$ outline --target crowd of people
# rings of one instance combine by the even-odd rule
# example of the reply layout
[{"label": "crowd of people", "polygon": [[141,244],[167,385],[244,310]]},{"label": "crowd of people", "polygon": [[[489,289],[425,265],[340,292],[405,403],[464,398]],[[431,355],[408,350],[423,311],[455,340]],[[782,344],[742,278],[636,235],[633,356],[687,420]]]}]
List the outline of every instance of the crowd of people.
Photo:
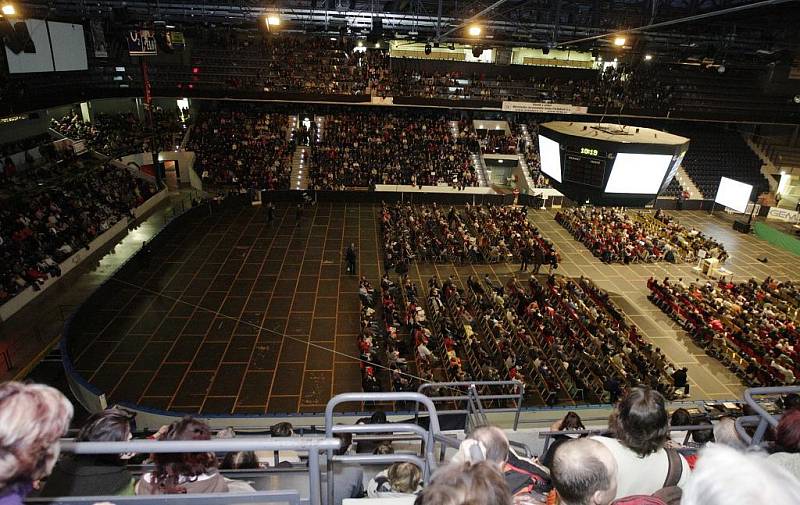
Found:
[{"label": "crowd of people", "polygon": [[76,252],[88,246],[92,240],[119,222],[130,218],[133,210],[155,193],[155,187],[149,182],[136,178],[126,169],[73,159],[45,167],[19,172],[6,183],[16,189],[13,193],[0,195],[0,294],[0,304],[31,286],[36,290],[49,278],[61,275],[59,264]]},{"label": "crowd of people", "polygon": [[223,110],[200,113],[195,121],[188,148],[196,153],[195,170],[203,180],[215,185],[225,185],[242,187],[247,189],[288,190],[296,141],[287,115],[282,114],[240,110]]},{"label": "crowd of people", "polygon": [[84,121],[78,113],[71,112],[58,119],[51,119],[51,128],[68,138],[75,140],[85,140],[87,148],[114,158],[136,153],[166,150],[172,150],[181,143],[185,130],[176,110],[166,110],[158,108],[152,112],[153,118],[154,132],[147,126],[148,122],[131,113],[121,113],[113,114],[99,113],[95,115],[92,121]]},{"label": "crowd of people", "polygon": [[527,218],[527,209],[507,206],[481,205],[468,205],[462,210],[434,205],[384,204],[381,216],[382,236],[385,270],[396,269],[402,273],[407,270],[409,261],[467,263],[481,263],[519,260],[534,265],[557,265],[558,257],[551,243],[542,237],[539,231]]},{"label": "crowd of people", "polygon": [[768,277],[762,283],[750,278],[747,282],[735,283],[722,279],[717,282],[686,282],[680,278],[676,280],[666,278],[661,282],[651,278],[647,284],[651,292],[650,299],[665,312],[682,325],[695,341],[711,355],[718,358],[751,386],[793,385],[800,376],[800,350],[797,346],[800,335],[796,326],[796,319],[800,305],[800,286],[790,281],[780,282]]},{"label": "crowd of people", "polygon": [[[686,420],[677,410],[670,418],[664,396],[646,386],[627,389],[609,416],[607,429],[585,430],[580,417],[571,411],[551,429],[563,432],[543,455],[521,455],[503,430],[489,425],[472,428],[451,457],[437,465],[429,479],[413,461],[397,461],[369,478],[363,465],[329,461],[334,488],[332,505],[340,505],[347,498],[413,498],[418,505],[508,505],[517,504],[604,505],[619,504],[686,505],[723,505],[731,503],[768,503],[774,505],[791,505],[800,502],[800,409],[788,408],[760,450],[749,449],[733,427],[733,419],[725,417],[692,434],[692,441],[676,441],[670,430]],[[209,451],[141,454],[61,454],[61,442],[73,418],[73,406],[58,390],[42,384],[0,383],[0,502],[6,505],[21,505],[27,498],[44,497],[203,495],[213,493],[252,493],[266,490],[272,480],[247,481],[240,471],[264,472],[267,466],[305,467],[302,453],[291,450],[265,453],[248,449],[220,454]],[[109,408],[90,415],[77,431],[76,442],[123,442],[146,435],[134,432],[133,414],[120,408]],[[202,441],[238,436],[230,427],[216,432],[200,419],[186,417],[169,423],[147,437],[156,444],[173,441]],[[340,446],[334,453],[339,456],[358,453],[392,454],[396,451],[391,441],[354,440],[352,433],[336,433]],[[295,438],[292,425],[284,422],[270,427],[270,437]],[[357,423],[387,425],[387,415],[377,410]],[[145,463],[144,471],[139,476],[131,468]],[[322,503],[330,503],[326,492]]]},{"label": "crowd of people", "polygon": [[559,210],[554,218],[595,255],[606,263],[631,263],[665,261],[673,263],[694,261],[700,257],[717,258],[721,264],[727,259],[727,254],[723,245],[695,229],[683,226],[674,218],[659,210],[652,216],[639,212],[632,215],[621,208],[609,207],[573,207]]},{"label": "crowd of people", "polygon": [[444,380],[519,380],[525,384],[529,402],[538,405],[573,401],[614,402],[626,387],[645,385],[672,399],[686,384],[685,370],[678,371],[660,349],[645,341],[637,328],[626,321],[622,312],[609,298],[607,293],[586,279],[567,281],[551,275],[546,283],[541,283],[532,275],[526,286],[514,277],[502,286],[486,276],[483,280],[467,278],[467,289],[460,288],[452,277],[443,283],[435,278],[430,281],[427,305],[433,325],[433,347],[439,351]]},{"label": "crowd of people", "polygon": [[400,112],[384,113],[365,112],[329,115],[324,118],[319,134],[320,140],[312,145],[310,177],[310,185],[319,190],[335,190],[350,187],[373,187],[377,184],[434,185],[443,183],[454,187],[477,186],[478,179],[470,157],[470,151],[466,140],[454,135],[447,116],[438,114],[411,114]]}]

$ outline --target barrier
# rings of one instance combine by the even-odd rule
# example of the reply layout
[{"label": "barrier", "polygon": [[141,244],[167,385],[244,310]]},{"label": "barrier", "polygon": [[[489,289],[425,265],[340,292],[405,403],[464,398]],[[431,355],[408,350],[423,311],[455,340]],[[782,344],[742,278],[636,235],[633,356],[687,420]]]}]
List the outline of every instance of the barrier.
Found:
[{"label": "barrier", "polygon": [[[754,396],[770,396],[794,393],[800,393],[800,386],[787,386],[783,387],[762,387],[746,389],[743,396],[745,404],[749,406],[756,414],[755,416],[749,416],[737,419],[736,426],[737,432],[742,439],[749,445],[757,445],[761,443],[768,427],[775,428],[778,426],[779,419],[768,412],[759,404],[755,401]],[[745,425],[749,421],[753,421],[757,416],[758,422],[755,433],[752,437],[745,431]]]},{"label": "barrier", "polygon": [[[519,381],[513,380],[511,381],[477,381],[447,382],[427,383],[421,384],[418,388],[417,393],[422,394],[427,390],[443,387],[454,389],[461,387],[467,387],[470,391],[474,390],[478,402],[485,400],[516,400],[516,408],[504,408],[490,409],[494,412],[515,412],[513,428],[516,431],[518,427],[520,415],[522,408],[522,401],[524,397],[525,385]],[[519,393],[503,394],[483,394],[477,393],[477,386],[494,387],[504,387],[512,386],[516,388]],[[471,392],[466,394],[446,396],[429,396],[432,402],[436,403],[445,402],[451,402],[469,401]],[[461,413],[470,414],[470,409],[465,410],[449,410],[448,413]],[[416,404],[415,417],[416,422],[419,416],[418,404]]]}]

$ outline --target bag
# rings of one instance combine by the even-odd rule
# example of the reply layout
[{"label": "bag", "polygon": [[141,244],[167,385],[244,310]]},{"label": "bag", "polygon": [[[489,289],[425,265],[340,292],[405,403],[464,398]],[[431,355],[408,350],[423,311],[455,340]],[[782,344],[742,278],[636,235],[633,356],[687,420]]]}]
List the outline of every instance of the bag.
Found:
[{"label": "bag", "polygon": [[679,505],[681,500],[682,492],[677,486],[681,479],[683,469],[681,457],[677,450],[670,448],[665,448],[668,459],[668,469],[663,488],[652,495],[634,495],[614,500],[611,505]]}]

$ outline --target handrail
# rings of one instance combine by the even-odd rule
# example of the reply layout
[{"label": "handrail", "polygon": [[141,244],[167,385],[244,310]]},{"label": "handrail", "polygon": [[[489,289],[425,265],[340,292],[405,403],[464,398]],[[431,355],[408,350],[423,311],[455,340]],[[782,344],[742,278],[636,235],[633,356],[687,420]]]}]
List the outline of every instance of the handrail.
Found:
[{"label": "handrail", "polygon": [[[755,400],[752,396],[759,395],[778,395],[794,393],[800,393],[800,386],[782,386],[780,387],[761,387],[749,388],[744,391],[743,397],[745,404],[751,407],[756,413],[760,419],[754,435],[750,440],[749,445],[757,445],[762,441],[767,429],[768,425],[773,428],[776,428],[779,422],[777,418],[768,412],[759,404]],[[737,423],[737,431],[739,431],[739,426]],[[743,427],[740,433],[744,432]]]},{"label": "handrail", "polygon": [[[326,437],[256,438],[256,437],[225,439],[180,441],[166,440],[133,440],[122,442],[78,442],[67,439],[61,442],[61,451],[80,454],[160,453],[203,452],[219,452],[265,450],[269,451],[290,450],[308,451],[309,468],[309,505],[321,505],[320,488],[320,470],[319,461],[320,451],[326,451],[330,454],[341,447],[341,441],[332,437],[330,431]],[[329,477],[328,484],[332,491],[332,481]]]},{"label": "handrail", "polygon": [[[482,386],[516,386],[520,392],[517,394],[478,395],[482,400],[507,399],[512,399],[516,400],[516,407],[513,409],[488,409],[490,410],[515,411],[515,416],[513,430],[517,430],[525,392],[525,384],[517,380],[506,380],[502,381],[466,381],[444,382],[430,382],[421,384],[416,392],[423,395],[425,390],[443,387],[455,389],[459,387]],[[429,397],[434,403],[438,402],[457,401],[468,401],[469,395],[440,396]],[[419,415],[418,403],[416,406],[414,418],[417,422]]]},{"label": "handrail", "polygon": [[[436,465],[434,454],[435,434],[441,433],[437,412],[433,401],[428,397],[419,393],[407,392],[395,392],[369,393],[343,393],[335,396],[328,401],[325,411],[325,438],[331,438],[334,432],[338,433],[393,432],[398,425],[384,424],[364,425],[346,424],[333,426],[333,418],[334,408],[341,403],[362,402],[412,401],[416,403],[416,410],[421,403],[427,408],[429,417],[429,430],[412,428],[406,423],[400,424],[401,429],[421,434],[425,442],[425,457],[422,468],[423,474],[426,482]],[[344,459],[340,455],[334,456],[333,452],[334,448],[329,448],[327,452],[327,483],[328,504],[333,503],[334,493],[333,470],[335,461],[357,461],[352,459]],[[358,456],[358,461],[363,463],[405,460],[407,455],[400,454],[388,455],[365,455]],[[310,497],[319,496],[320,491],[319,480],[311,483]],[[315,470],[310,466],[310,473]],[[318,466],[315,471],[319,473]]]},{"label": "handrail", "polygon": [[33,497],[25,499],[25,504],[74,505],[92,505],[98,503],[113,503],[118,504],[123,503],[137,505],[154,505],[158,504],[181,505],[220,505],[261,504],[270,502],[281,503],[287,503],[291,505],[300,505],[301,499],[297,490],[273,490],[253,492],[237,493],[173,494],[146,496],[123,496],[119,495],[107,496],[76,496],[48,498],[44,497]]}]

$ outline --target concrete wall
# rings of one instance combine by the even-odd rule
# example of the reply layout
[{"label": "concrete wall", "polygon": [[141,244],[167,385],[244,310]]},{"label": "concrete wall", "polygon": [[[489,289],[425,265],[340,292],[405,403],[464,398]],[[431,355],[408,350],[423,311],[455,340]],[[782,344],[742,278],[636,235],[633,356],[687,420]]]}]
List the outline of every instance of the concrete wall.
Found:
[{"label": "concrete wall", "polygon": [[[128,225],[128,221],[123,219],[92,241],[89,245],[88,249],[84,248],[76,252],[60,264],[62,276],[48,278],[38,292],[30,286],[0,306],[0,321],[7,320],[31,301],[39,296],[61,279],[69,272],[80,265],[89,258],[98,250],[110,242],[118,235],[124,232]],[[138,218],[150,211],[167,197],[169,192],[163,190],[153,196],[134,211],[134,216]]]}]

